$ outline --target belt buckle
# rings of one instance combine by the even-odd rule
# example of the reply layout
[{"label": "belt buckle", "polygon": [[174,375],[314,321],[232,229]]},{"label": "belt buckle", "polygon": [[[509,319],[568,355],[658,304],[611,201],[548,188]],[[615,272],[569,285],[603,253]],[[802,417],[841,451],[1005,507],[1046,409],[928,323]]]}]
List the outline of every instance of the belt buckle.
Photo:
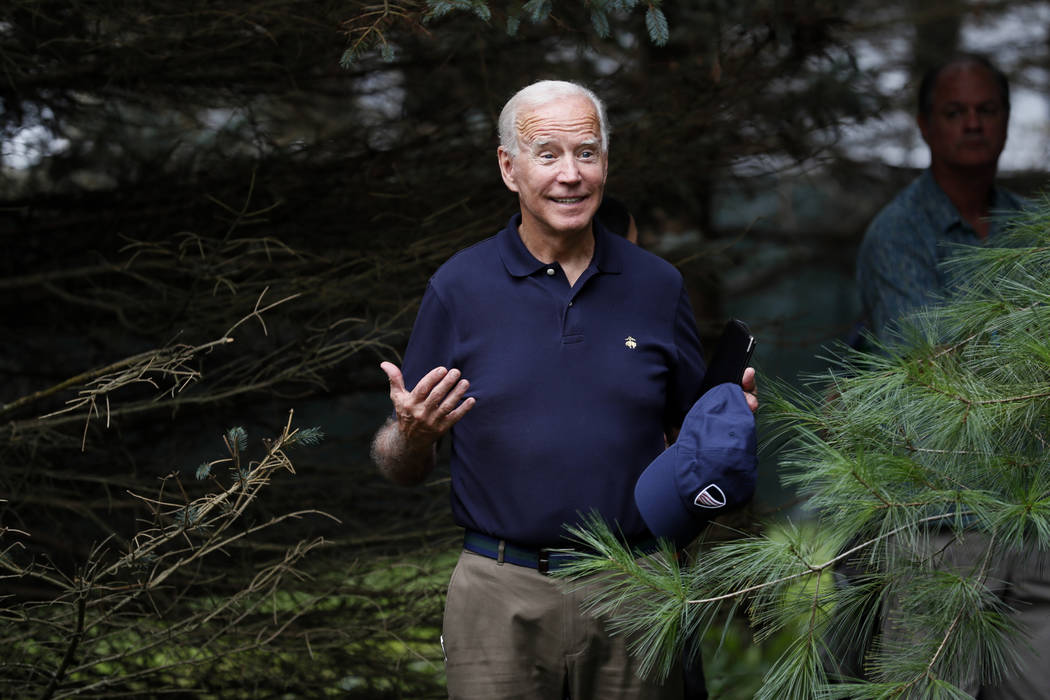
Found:
[{"label": "belt buckle", "polygon": [[537,569],[540,573],[545,575],[549,572],[550,560],[549,550],[542,549],[538,551]]}]

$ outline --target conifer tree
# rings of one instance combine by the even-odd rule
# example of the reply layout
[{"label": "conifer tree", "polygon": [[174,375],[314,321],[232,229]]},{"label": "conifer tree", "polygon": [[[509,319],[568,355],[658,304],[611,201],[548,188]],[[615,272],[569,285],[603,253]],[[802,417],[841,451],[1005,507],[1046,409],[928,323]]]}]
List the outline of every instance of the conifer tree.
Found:
[{"label": "conifer tree", "polygon": [[[902,321],[899,339],[870,353],[844,349],[835,353],[830,372],[795,391],[782,384],[766,394],[761,411],[766,443],[782,439],[778,475],[804,497],[809,523],[773,522],[757,534],[698,548],[693,563],[680,567],[670,553],[639,565],[596,520],[574,534],[597,551],[564,573],[572,580],[595,573],[619,573],[591,601],[594,611],[612,616],[619,631],[638,635],[636,648],[649,672],[667,673],[697,631],[720,619],[719,612],[745,610],[758,640],[783,630],[794,632],[794,642],[765,677],[759,698],[968,697],[958,686],[971,677],[988,683],[1015,672],[1015,653],[1025,641],[997,592],[996,566],[1010,556],[1046,557],[1050,544],[1050,234],[1050,197],[1012,219],[1005,247],[960,247],[948,263],[966,272],[967,283],[951,297]],[[976,566],[951,571],[931,564],[931,540],[938,531],[982,550]],[[882,613],[889,608],[895,633],[882,635]],[[860,649],[859,664],[849,664],[849,651]]]}]

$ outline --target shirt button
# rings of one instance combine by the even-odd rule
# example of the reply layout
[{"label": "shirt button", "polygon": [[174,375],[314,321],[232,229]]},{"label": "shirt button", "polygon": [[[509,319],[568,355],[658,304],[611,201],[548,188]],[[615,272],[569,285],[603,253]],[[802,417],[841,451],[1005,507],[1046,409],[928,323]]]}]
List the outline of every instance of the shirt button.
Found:
[{"label": "shirt button", "polygon": [[547,268],[546,273],[548,276],[552,276],[556,274],[554,268]]},{"label": "shirt button", "polygon": [[568,304],[569,307],[572,307],[574,303],[570,301]]}]

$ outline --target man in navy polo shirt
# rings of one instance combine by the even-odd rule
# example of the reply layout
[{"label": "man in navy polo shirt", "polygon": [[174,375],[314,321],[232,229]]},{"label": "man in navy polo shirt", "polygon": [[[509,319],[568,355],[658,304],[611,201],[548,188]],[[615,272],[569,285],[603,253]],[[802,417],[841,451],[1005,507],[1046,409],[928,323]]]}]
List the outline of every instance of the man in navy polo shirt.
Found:
[{"label": "man in navy polo shirt", "polygon": [[[565,527],[596,511],[633,545],[651,537],[632,498],[637,477],[664,448],[697,398],[705,364],[681,274],[673,266],[592,222],[602,197],[608,166],[608,136],[603,105],[591,91],[569,82],[541,81],[519,91],[500,113],[498,160],[504,183],[519,196],[520,210],[497,235],[456,254],[437,271],[428,284],[401,368],[383,362],[396,415],[376,435],[372,453],[382,473],[398,484],[418,484],[435,466],[437,441],[450,435],[453,517],[466,529],[465,548],[450,581],[442,634],[450,697],[495,700],[500,698],[573,699],[683,698],[680,674],[663,683],[639,678],[623,637],[608,635],[601,621],[579,612],[584,592],[568,593],[545,574],[558,564],[559,555],[546,550],[570,546]],[[757,407],[751,368],[744,377],[749,407]]]}]

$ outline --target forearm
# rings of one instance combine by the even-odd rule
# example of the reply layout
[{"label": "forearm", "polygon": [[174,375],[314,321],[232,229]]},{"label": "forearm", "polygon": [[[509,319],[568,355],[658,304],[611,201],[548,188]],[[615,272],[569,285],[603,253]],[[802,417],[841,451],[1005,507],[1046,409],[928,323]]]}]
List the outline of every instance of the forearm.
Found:
[{"label": "forearm", "polygon": [[378,430],[372,444],[371,455],[381,474],[389,480],[399,485],[408,486],[418,484],[432,471],[436,464],[436,442],[420,445],[410,445],[404,436],[396,419],[391,418]]}]

